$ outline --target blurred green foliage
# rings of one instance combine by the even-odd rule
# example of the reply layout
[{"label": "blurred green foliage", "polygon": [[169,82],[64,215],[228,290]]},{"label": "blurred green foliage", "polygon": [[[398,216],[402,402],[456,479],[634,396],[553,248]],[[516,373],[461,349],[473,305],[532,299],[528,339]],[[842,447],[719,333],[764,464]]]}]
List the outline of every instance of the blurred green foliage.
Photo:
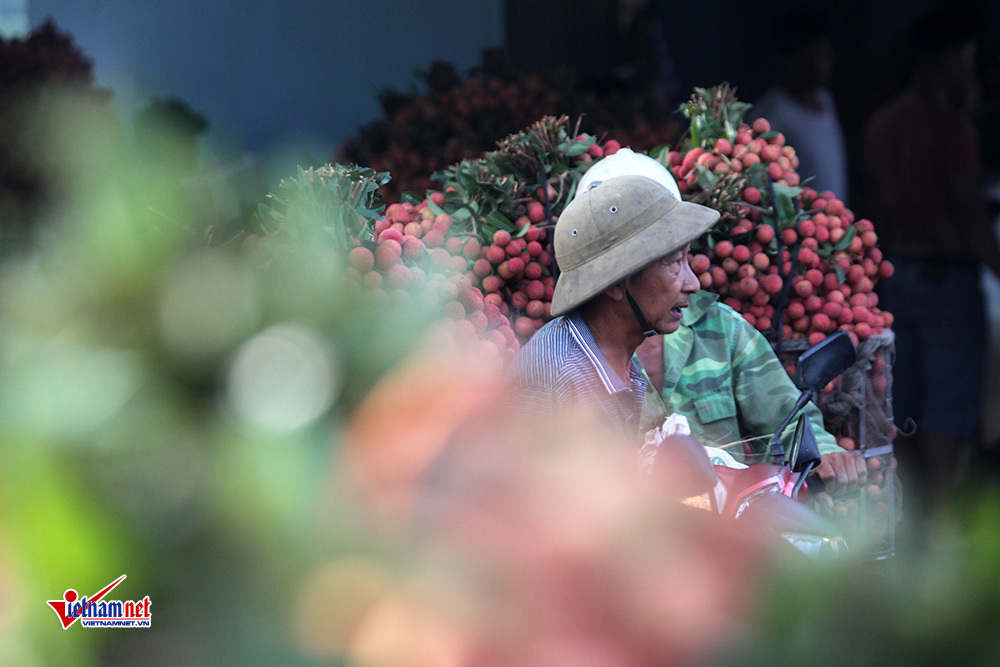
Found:
[{"label": "blurred green foliage", "polygon": [[745,665],[896,665],[937,664],[994,665],[1000,652],[1000,640],[993,629],[1000,606],[1000,489],[982,479],[968,488],[958,501],[927,519],[925,542],[916,548],[913,534],[901,535],[902,547],[895,559],[883,561],[852,561],[825,568],[807,567],[800,563],[771,574],[763,596],[754,603],[759,613],[751,632],[732,636],[727,655],[716,660],[718,664]]},{"label": "blurred green foliage", "polygon": [[[6,258],[0,279],[0,586],[6,592],[0,610],[0,664],[80,664],[181,659],[190,663],[297,664],[309,662],[289,640],[289,612],[304,569],[347,549],[367,549],[364,531],[330,510],[331,481],[343,419],[379,378],[413,346],[434,314],[370,303],[342,286],[343,248],[331,238],[307,233],[280,241],[293,262],[269,262],[239,242],[256,229],[250,219],[222,245],[207,242],[207,221],[191,216],[170,179],[148,179],[136,188],[140,165],[102,109],[95,109],[88,98],[60,92],[38,132],[58,143],[58,182],[65,196],[37,227],[30,244]],[[124,572],[129,578],[114,592],[122,599],[152,598],[153,628],[148,633],[62,629],[44,601],[59,599],[68,587],[88,596]],[[339,218],[306,217],[300,225],[342,224],[342,193],[333,188],[322,199]],[[356,218],[355,207],[374,203],[370,198],[344,203]]]}]

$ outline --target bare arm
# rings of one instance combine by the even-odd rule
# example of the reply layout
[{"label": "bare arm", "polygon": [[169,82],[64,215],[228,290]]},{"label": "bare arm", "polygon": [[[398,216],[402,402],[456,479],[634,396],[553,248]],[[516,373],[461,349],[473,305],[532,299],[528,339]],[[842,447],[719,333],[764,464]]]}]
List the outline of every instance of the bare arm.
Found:
[{"label": "bare arm", "polygon": [[965,177],[951,177],[949,184],[949,193],[956,219],[962,222],[963,242],[968,253],[986,266],[1000,279],[1000,246],[992,224],[988,217],[978,180]]}]

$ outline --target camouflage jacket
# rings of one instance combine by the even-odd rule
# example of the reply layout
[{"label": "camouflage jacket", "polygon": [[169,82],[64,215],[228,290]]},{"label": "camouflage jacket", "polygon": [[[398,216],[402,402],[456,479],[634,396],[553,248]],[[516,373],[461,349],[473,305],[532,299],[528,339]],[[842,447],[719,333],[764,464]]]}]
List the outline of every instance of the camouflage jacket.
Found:
[{"label": "camouflage jacket", "polygon": [[[770,437],[794,405],[800,393],[777,358],[768,341],[737,312],[716,300],[718,295],[702,291],[693,296],[677,331],[663,337],[664,355],[664,383],[661,397],[655,397],[655,390],[646,394],[652,399],[644,409],[644,423],[657,419],[656,413],[666,409],[666,414],[677,412],[688,418],[692,434],[706,445],[723,446],[740,459],[741,454],[768,451]],[[842,451],[831,434],[824,430],[822,414],[813,402],[804,409],[812,423],[821,453]],[[786,432],[786,443],[794,429],[794,420]],[[748,439],[746,447],[738,442]]]}]

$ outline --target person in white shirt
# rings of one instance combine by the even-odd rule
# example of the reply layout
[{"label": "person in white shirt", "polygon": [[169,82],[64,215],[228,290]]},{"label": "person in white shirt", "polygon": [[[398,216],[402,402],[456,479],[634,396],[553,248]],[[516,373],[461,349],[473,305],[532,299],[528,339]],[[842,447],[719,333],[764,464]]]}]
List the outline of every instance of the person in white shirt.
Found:
[{"label": "person in white shirt", "polygon": [[831,190],[844,202],[848,202],[848,170],[845,143],[833,96],[828,88],[833,68],[833,48],[823,18],[805,9],[788,15],[780,21],[777,64],[780,80],[757,101],[748,114],[751,120],[762,117],[769,121],[772,129],[785,135],[786,143],[795,148],[799,161],[798,173],[803,180],[814,177],[808,184],[819,192]]}]

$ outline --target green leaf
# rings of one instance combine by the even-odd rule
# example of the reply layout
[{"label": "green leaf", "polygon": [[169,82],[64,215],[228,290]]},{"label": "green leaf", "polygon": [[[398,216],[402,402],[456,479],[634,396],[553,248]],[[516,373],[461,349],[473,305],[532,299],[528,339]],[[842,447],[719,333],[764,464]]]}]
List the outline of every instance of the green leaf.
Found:
[{"label": "green leaf", "polygon": [[796,226],[797,222],[797,218],[795,211],[794,202],[777,197],[778,200],[776,209],[781,230]]},{"label": "green leaf", "polygon": [[586,153],[590,146],[592,146],[596,141],[596,137],[588,137],[587,139],[573,142],[565,151],[565,155],[569,157],[574,157]]},{"label": "green leaf", "polygon": [[795,186],[786,186],[779,183],[774,183],[774,190],[777,196],[786,196],[790,198],[796,197],[802,194],[803,190],[801,187]]},{"label": "green leaf", "polygon": [[349,217],[352,211],[345,205],[337,206],[332,213],[332,229],[336,246],[345,249],[350,246],[350,242],[347,236],[347,228],[349,224]]},{"label": "green leaf", "polygon": [[778,137],[779,132],[775,130],[771,130],[760,135],[756,138],[761,138],[766,141]]},{"label": "green leaf", "polygon": [[714,188],[718,181],[718,177],[712,172],[700,164],[696,164],[696,177],[703,190],[707,191]]},{"label": "green leaf", "polygon": [[702,116],[698,116],[692,121],[691,128],[691,135],[695,146],[700,146],[711,140],[711,124]]},{"label": "green leaf", "polygon": [[427,200],[428,209],[435,213],[435,215],[440,215],[445,213],[444,209],[443,209],[432,200],[429,197]]},{"label": "green leaf", "polygon": [[832,248],[835,251],[845,250],[850,244],[856,235],[857,231],[857,227],[850,226],[837,244]]},{"label": "green leaf", "polygon": [[842,267],[838,264],[834,264],[833,267],[835,271],[837,278],[839,284],[843,284],[845,282],[846,276],[845,272]]},{"label": "green leaf", "polygon": [[661,144],[648,151],[647,154],[655,159],[665,166],[669,166],[668,161],[671,148],[669,144]]},{"label": "green leaf", "polygon": [[[514,224],[505,216],[497,211],[493,211],[485,215],[484,218],[489,224],[499,229],[503,229],[511,232],[514,228]],[[521,231],[526,231],[527,227],[526,228]]]},{"label": "green leaf", "polygon": [[777,213],[779,224],[781,229],[785,229],[796,224],[798,217],[798,207],[795,198],[800,192],[801,188],[793,188],[774,183],[772,183],[775,201],[773,202],[774,208]]},{"label": "green leaf", "polygon": [[421,257],[420,261],[421,267],[425,272],[429,274],[434,271],[433,260],[427,247],[422,245],[421,246]]},{"label": "green leaf", "polygon": [[364,208],[358,208],[357,212],[366,218],[374,220],[382,216],[380,211],[374,209]]},{"label": "green leaf", "polygon": [[461,193],[456,190],[450,190],[444,193],[444,205],[452,208],[464,205],[465,199]]},{"label": "green leaf", "polygon": [[459,170],[456,175],[459,184],[466,193],[475,190],[476,182],[473,176],[467,171],[463,170]]},{"label": "green leaf", "polygon": [[579,179],[574,179],[571,186],[569,191],[564,201],[571,202],[575,196],[579,183]]}]

